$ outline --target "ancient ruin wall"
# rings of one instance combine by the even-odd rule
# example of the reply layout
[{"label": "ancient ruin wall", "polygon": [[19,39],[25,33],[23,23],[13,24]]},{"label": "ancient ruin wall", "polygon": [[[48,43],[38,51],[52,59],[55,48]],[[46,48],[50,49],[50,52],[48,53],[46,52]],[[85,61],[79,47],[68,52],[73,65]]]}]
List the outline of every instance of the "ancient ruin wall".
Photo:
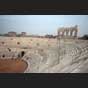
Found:
[{"label": "ancient ruin wall", "polygon": [[58,37],[65,38],[77,38],[78,32],[78,26],[77,25],[73,27],[63,27],[58,29]]}]

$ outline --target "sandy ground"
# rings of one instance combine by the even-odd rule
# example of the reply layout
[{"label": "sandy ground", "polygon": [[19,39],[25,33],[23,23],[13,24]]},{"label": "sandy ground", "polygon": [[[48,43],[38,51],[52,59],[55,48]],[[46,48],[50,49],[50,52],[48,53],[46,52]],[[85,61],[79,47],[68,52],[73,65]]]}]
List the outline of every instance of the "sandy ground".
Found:
[{"label": "sandy ground", "polygon": [[5,59],[7,60],[0,59],[0,73],[23,73],[27,67],[28,66],[26,62],[20,59]]}]

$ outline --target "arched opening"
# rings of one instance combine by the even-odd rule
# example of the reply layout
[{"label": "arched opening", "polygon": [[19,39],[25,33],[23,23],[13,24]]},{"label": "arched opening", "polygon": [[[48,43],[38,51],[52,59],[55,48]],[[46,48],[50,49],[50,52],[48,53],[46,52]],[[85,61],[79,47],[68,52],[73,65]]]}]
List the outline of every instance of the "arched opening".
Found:
[{"label": "arched opening", "polygon": [[70,31],[70,35],[72,38],[73,34],[73,30]]},{"label": "arched opening", "polygon": [[25,53],[24,51],[21,51],[21,57],[23,57]]},{"label": "arched opening", "polygon": [[4,58],[5,56],[3,53],[2,57]]},{"label": "arched opening", "polygon": [[72,36],[75,37],[76,30],[75,32],[74,30]]},{"label": "arched opening", "polygon": [[69,30],[66,29],[66,36],[68,36]]}]

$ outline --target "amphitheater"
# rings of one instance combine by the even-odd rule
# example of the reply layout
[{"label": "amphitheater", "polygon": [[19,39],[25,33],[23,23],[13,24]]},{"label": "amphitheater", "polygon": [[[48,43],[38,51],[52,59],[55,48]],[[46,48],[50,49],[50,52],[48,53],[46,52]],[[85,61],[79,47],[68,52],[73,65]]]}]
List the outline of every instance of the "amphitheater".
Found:
[{"label": "amphitheater", "polygon": [[[87,73],[88,71],[88,41],[86,40],[79,40],[76,36],[73,38],[58,38],[52,39],[54,38],[41,38],[23,37],[0,37],[0,74],[1,72],[10,73]],[[20,62],[20,66],[19,64]]]}]

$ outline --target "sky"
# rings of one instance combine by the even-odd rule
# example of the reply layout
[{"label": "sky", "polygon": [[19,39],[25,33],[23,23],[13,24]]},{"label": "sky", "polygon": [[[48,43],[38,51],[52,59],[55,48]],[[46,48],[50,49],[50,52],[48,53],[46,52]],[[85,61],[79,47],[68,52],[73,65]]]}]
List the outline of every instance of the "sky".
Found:
[{"label": "sky", "polygon": [[88,34],[88,15],[0,15],[0,33],[6,33],[10,31],[14,31],[18,33],[25,32],[27,32],[27,34],[33,34],[40,35],[51,34],[55,35],[57,34],[57,30],[61,27],[68,27],[78,25],[79,31],[78,35],[81,36],[85,34]]}]

